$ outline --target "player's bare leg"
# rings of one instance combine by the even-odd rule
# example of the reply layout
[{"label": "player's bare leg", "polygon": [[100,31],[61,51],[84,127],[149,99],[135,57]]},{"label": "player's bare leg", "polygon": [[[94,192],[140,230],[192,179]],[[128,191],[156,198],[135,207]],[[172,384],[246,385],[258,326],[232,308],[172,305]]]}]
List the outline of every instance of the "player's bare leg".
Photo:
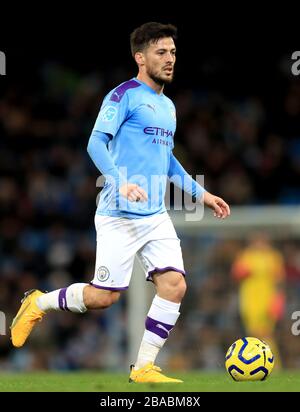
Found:
[{"label": "player's bare leg", "polygon": [[83,298],[85,306],[88,310],[95,309],[104,309],[109,307],[113,304],[117,302],[119,298],[121,293],[118,291],[113,291],[95,288],[95,287],[91,285],[87,285],[83,291]]},{"label": "player's bare leg", "polygon": [[186,292],[186,284],[185,279],[181,273],[172,271],[162,273],[153,275],[153,280],[156,287],[157,294],[154,298],[145,323],[145,330],[135,365],[131,367],[130,382],[145,383],[143,382],[160,383],[164,382],[168,383],[178,383],[182,382],[181,380],[170,378],[162,374],[160,368],[154,365],[155,360],[160,350],[166,341],[180,314],[179,312],[180,304]]}]

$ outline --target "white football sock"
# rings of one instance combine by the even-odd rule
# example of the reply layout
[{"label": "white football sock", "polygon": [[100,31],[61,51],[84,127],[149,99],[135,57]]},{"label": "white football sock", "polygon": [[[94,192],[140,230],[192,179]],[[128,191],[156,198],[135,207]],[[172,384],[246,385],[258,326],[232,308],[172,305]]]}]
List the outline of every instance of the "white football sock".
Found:
[{"label": "white football sock", "polygon": [[69,287],[56,290],[42,295],[37,298],[37,305],[42,311],[47,312],[53,310],[64,310],[73,312],[78,313],[83,313],[87,311],[86,307],[83,300],[83,288],[88,285],[85,283],[77,283],[69,286]]},{"label": "white football sock", "polygon": [[179,316],[180,303],[175,303],[164,299],[156,295],[154,298],[146,319],[145,325],[146,327],[141,344],[135,365],[135,369],[141,368],[150,362],[154,363],[159,351],[165,343]]}]

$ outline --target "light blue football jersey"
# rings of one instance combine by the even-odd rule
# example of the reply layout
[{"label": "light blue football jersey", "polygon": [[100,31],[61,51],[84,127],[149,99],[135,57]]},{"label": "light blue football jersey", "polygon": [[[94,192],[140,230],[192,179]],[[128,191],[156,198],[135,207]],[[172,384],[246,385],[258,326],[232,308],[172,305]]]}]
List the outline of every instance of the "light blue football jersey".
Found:
[{"label": "light blue football jersey", "polygon": [[93,132],[102,132],[108,134],[111,138],[108,144],[108,149],[124,181],[137,184],[145,190],[148,195],[148,202],[130,202],[115,190],[115,186],[108,177],[101,192],[96,214],[120,217],[139,218],[166,211],[164,200],[171,153],[174,146],[174,136],[176,128],[176,114],[175,107],[172,101],[162,93],[158,95],[151,87],[134,77],[112,90],[105,98],[94,126]]}]

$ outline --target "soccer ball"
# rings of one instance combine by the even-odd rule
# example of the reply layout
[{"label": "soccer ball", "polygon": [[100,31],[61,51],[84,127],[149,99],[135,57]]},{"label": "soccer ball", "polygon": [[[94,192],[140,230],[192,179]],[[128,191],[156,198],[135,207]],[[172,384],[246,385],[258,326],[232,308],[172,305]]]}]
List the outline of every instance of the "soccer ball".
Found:
[{"label": "soccer ball", "polygon": [[270,348],[267,343],[257,338],[251,337],[246,337],[237,340],[230,346],[226,354],[225,363],[226,370],[235,381],[251,381],[264,380],[271,374],[274,364],[274,357]]}]

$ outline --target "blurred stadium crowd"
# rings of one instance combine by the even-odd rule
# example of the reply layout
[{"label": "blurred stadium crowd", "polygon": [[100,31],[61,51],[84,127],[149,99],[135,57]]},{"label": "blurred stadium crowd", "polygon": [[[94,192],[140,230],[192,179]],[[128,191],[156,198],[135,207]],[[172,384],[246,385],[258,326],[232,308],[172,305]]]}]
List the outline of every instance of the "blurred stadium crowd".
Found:
[{"label": "blurred stadium crowd", "polygon": [[[113,87],[135,75],[126,69],[81,72],[74,67],[51,61],[44,61],[25,81],[11,80],[1,85],[0,104],[0,309],[6,313],[8,324],[12,319],[25,290],[37,287],[46,290],[53,290],[78,281],[89,282],[94,274],[95,245],[94,214],[98,189],[96,187],[97,170],[86,153],[87,142],[104,95]],[[204,174],[206,187],[211,191],[223,197],[231,205],[300,204],[300,81],[288,75],[278,60],[277,75],[273,93],[266,99],[264,95],[248,93],[231,96],[213,88],[170,86],[166,92],[176,102],[178,122],[175,154],[191,174]],[[240,337],[242,330],[236,306],[236,287],[230,279],[230,268],[234,254],[242,245],[237,242],[209,242],[182,235],[182,243],[186,267],[193,281],[189,297],[183,305],[183,316],[164,350],[170,366],[213,368],[223,366],[224,353],[234,336]],[[0,337],[0,370],[8,370],[101,368],[124,369],[124,354],[126,350],[126,300],[124,296],[119,303],[107,311],[91,312],[80,317],[71,313],[50,314],[22,350],[13,350],[8,338]],[[300,297],[300,250],[296,241],[285,241],[278,245],[286,258],[287,286],[293,304]],[[300,366],[299,345],[288,329],[291,324],[280,322],[278,334],[290,340],[285,346],[284,367]]]}]

